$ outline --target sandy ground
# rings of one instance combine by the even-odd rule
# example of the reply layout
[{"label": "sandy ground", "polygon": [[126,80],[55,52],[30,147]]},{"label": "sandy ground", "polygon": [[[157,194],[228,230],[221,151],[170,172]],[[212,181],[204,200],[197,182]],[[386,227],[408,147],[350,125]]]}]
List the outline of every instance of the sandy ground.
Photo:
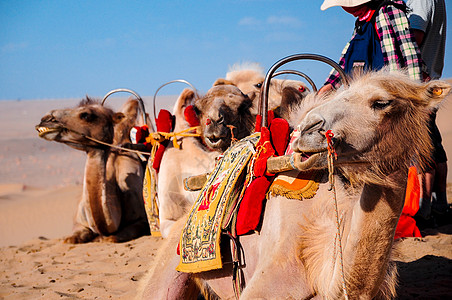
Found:
[{"label": "sandy ground", "polygon": [[[157,250],[162,244],[161,238],[147,236],[124,244],[92,243],[81,245],[62,244],[62,238],[70,234],[76,205],[80,196],[85,157],[83,153],[60,144],[48,142],[38,138],[34,127],[45,113],[52,109],[74,106],[79,100],[68,99],[64,100],[0,101],[0,214],[0,299],[133,299],[144,273],[152,265]],[[399,299],[452,299],[452,227],[451,224],[423,231],[425,238],[406,238],[399,241],[397,258],[400,276]],[[452,97],[449,98],[438,114],[438,122],[448,154],[452,156]],[[168,107],[174,101],[174,97],[162,97],[157,107]],[[452,178],[449,173],[449,203],[452,199]],[[147,108],[152,108],[151,96],[144,101]],[[122,100],[109,100],[116,108]]]}]

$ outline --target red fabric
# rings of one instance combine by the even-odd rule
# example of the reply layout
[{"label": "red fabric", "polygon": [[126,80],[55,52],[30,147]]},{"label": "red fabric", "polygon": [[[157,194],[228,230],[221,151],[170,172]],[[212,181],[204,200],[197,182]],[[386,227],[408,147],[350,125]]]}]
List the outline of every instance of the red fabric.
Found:
[{"label": "red fabric", "polygon": [[[262,117],[261,115],[257,115],[256,118],[255,128],[255,132],[260,132],[262,127]],[[274,112],[274,111],[270,110],[267,114],[267,123],[269,126],[275,117]]]},{"label": "red fabric", "polygon": [[267,178],[266,176],[262,176],[255,179],[246,190],[240,205],[240,208],[238,212],[236,228],[237,232],[237,235],[243,235],[253,231],[258,227],[261,217],[263,206],[264,201],[269,187],[271,183],[271,179]]},{"label": "red fabric", "polygon": [[[157,131],[160,132],[171,132],[173,129],[174,122],[173,121],[173,117],[171,113],[167,110],[162,109],[159,113],[158,117],[156,120]],[[163,154],[168,144],[168,141],[165,141],[161,143],[156,151],[155,157],[154,158],[153,167],[158,173]]]},{"label": "red fabric", "polygon": [[274,119],[273,119],[270,125],[271,138],[272,144],[276,152],[276,156],[279,156],[284,155],[286,149],[290,138],[289,126],[288,122],[284,119],[280,118],[276,118]]},{"label": "red fabric", "polygon": [[256,177],[247,188],[241,201],[237,217],[237,223],[236,225],[237,235],[243,235],[252,232],[258,228],[260,222],[266,194],[275,175],[266,172],[266,164],[269,157],[278,156],[284,153],[289,140],[289,126],[287,121],[283,119],[274,118],[273,112],[269,118],[270,130],[266,127],[261,127],[261,137],[257,145],[257,149],[259,154],[254,164],[254,176]]},{"label": "red fabric", "polygon": [[190,105],[186,107],[184,111],[185,120],[188,122],[190,127],[200,126],[200,122],[196,113],[194,109],[193,105]]},{"label": "red fabric", "polygon": [[135,126],[133,127],[134,131],[134,136],[135,134],[134,140],[131,141],[136,144],[141,143],[145,143],[147,135],[148,137],[149,135],[149,127],[146,125],[142,125],[144,126]]},{"label": "red fabric", "polygon": [[259,154],[254,164],[254,176],[259,177],[264,175],[266,171],[266,166],[268,158],[273,156],[276,153],[271,144],[270,137],[270,130],[266,127],[261,127],[261,136],[259,141],[256,146],[256,148]]},{"label": "red fabric", "polygon": [[413,217],[419,209],[420,187],[417,171],[414,166],[409,168],[406,192],[404,207],[400,218],[397,225],[395,235],[395,239],[403,237],[421,237],[420,232]]}]

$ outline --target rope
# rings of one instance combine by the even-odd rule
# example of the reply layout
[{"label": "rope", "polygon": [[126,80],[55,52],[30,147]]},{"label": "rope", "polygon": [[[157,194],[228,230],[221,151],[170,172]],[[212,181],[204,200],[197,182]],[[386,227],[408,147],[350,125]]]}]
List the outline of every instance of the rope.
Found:
[{"label": "rope", "polygon": [[348,296],[345,278],[343,260],[342,244],[342,240],[340,226],[340,220],[338,210],[338,206],[335,187],[334,182],[334,160],[337,159],[337,154],[333,146],[332,139],[334,135],[330,129],[324,134],[327,140],[328,156],[328,163],[329,179],[330,185],[329,190],[333,192],[334,207],[335,211],[337,232],[336,237],[334,243],[334,249],[336,249],[336,239],[337,241],[337,246],[339,250],[339,255],[341,272],[342,282],[342,287],[344,294],[345,299],[349,300]]},{"label": "rope", "polygon": [[[178,144],[177,139],[179,137],[200,137],[201,135],[201,129],[200,125],[195,127],[191,127],[186,129],[179,132],[156,132],[149,135],[146,139],[147,142],[152,144],[152,146],[153,146],[166,140],[173,138],[173,146],[178,149],[180,149],[180,145]],[[195,133],[187,133],[191,131],[195,131]]]},{"label": "rope", "polygon": [[[174,137],[173,144],[175,148],[180,149],[180,145],[177,142],[177,137],[200,137],[201,135],[200,131],[202,127],[197,126],[195,127],[191,127],[176,133],[174,132],[169,133],[163,132],[156,132],[147,137],[146,141],[151,143],[154,149],[156,144],[160,143],[165,140],[168,140]],[[124,151],[135,153],[139,155],[143,155],[152,156],[152,153],[126,148],[108,143],[86,135],[77,131],[70,129],[66,128],[66,130],[76,133],[85,138],[95,142],[102,145],[108,146],[112,148]],[[186,133],[195,130],[197,133]],[[155,155],[155,151],[152,151],[153,153]]]}]

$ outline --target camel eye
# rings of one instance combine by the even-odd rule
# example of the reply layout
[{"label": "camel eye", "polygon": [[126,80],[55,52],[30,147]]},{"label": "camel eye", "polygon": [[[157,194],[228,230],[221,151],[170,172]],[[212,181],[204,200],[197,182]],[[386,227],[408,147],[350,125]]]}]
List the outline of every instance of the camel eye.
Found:
[{"label": "camel eye", "polygon": [[377,100],[372,103],[372,109],[377,110],[382,110],[388,107],[392,102],[392,100]]},{"label": "camel eye", "polygon": [[88,122],[92,122],[96,117],[94,114],[87,112],[83,112],[79,114],[80,119],[81,119]]},{"label": "camel eye", "polygon": [[258,83],[254,85],[256,88],[260,89],[262,87],[262,83]]}]

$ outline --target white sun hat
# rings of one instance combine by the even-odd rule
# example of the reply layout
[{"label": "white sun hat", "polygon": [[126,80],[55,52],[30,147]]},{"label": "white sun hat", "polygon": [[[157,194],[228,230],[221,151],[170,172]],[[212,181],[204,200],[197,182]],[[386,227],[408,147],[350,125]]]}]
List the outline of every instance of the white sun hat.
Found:
[{"label": "white sun hat", "polygon": [[352,7],[360,5],[367,2],[370,2],[370,0],[324,0],[323,4],[321,6],[321,10],[325,10],[331,7],[336,6]]}]

